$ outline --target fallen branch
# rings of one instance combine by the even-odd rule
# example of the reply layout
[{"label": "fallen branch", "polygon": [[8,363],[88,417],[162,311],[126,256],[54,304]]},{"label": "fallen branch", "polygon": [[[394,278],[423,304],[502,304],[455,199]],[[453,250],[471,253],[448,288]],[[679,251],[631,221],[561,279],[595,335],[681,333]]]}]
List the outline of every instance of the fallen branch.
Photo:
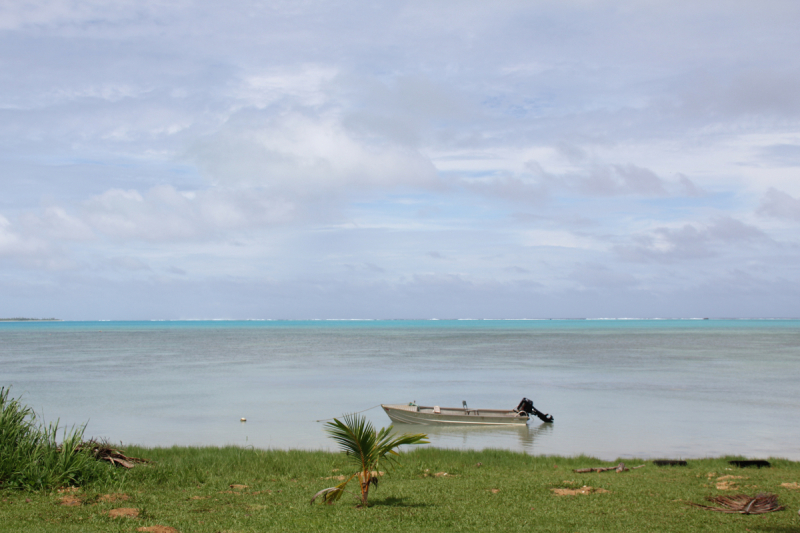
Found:
[{"label": "fallen branch", "polygon": [[610,471],[614,470],[618,473],[635,469],[640,468],[645,466],[645,464],[639,465],[628,469],[622,461],[616,466],[576,469],[572,470],[577,473],[602,472]]},{"label": "fallen branch", "polygon": [[123,451],[113,448],[106,442],[100,442],[92,440],[81,443],[78,447],[79,450],[89,450],[96,459],[109,461],[113,465],[123,466],[125,468],[133,468],[136,463],[143,463],[150,462],[146,459],[125,456]]}]

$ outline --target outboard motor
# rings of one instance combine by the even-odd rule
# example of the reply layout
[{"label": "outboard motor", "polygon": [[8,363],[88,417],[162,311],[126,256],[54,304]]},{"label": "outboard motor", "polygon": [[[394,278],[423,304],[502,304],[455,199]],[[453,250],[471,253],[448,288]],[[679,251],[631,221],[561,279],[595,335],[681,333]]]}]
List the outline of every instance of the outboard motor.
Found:
[{"label": "outboard motor", "polygon": [[514,411],[521,412],[532,413],[533,404],[532,400],[530,400],[524,397]]},{"label": "outboard motor", "polygon": [[533,401],[529,399],[524,397],[519,404],[515,410],[515,411],[520,412],[524,412],[530,415],[535,415],[544,422],[549,423],[553,423],[554,417],[551,415],[543,413],[536,409],[533,404]]}]

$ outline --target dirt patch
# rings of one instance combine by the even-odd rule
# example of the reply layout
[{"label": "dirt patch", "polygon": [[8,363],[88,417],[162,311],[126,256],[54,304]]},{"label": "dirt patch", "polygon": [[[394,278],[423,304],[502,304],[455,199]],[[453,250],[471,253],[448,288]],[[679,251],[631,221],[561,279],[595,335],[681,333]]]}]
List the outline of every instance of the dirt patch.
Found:
[{"label": "dirt patch", "polygon": [[562,496],[572,496],[582,494],[605,493],[611,492],[602,488],[596,488],[589,486],[585,486],[573,489],[567,488],[552,488],[551,490],[555,495]]},{"label": "dirt patch", "polygon": [[122,493],[116,493],[112,494],[104,494],[99,497],[99,501],[103,502],[107,502],[126,501],[130,499],[129,495]]},{"label": "dirt patch", "polygon": [[[795,490],[800,490],[800,483],[796,482],[791,482],[793,483],[782,483],[781,486],[788,489]],[[800,515],[800,510],[799,513]]]},{"label": "dirt patch", "polygon": [[79,497],[69,494],[64,496],[59,500],[59,505],[64,506],[69,506],[76,507],[82,505],[82,501]]},{"label": "dirt patch", "polygon": [[135,508],[116,508],[118,509],[113,509],[108,512],[108,516],[112,518],[122,518],[120,517],[129,518],[137,518],[139,515],[139,510]]},{"label": "dirt patch", "polygon": [[57,490],[58,493],[76,493],[82,490],[78,487],[62,487]]},{"label": "dirt patch", "polygon": [[246,489],[249,488],[247,485],[239,484],[232,484],[228,486],[230,487],[230,488],[237,491],[241,491]]},{"label": "dirt patch", "polygon": [[492,488],[494,489],[490,489],[491,493],[496,494],[500,492],[500,489]]},{"label": "dirt patch", "polygon": [[337,475],[339,476],[334,476],[324,477],[320,479],[327,480],[335,480],[344,481],[346,478],[346,476],[342,475]]},{"label": "dirt patch", "polygon": [[173,527],[158,525],[142,527],[137,528],[137,531],[143,532],[156,533],[179,533],[179,531]]},{"label": "dirt patch", "polygon": [[426,469],[423,474],[422,477],[426,477],[424,478],[431,477],[439,478],[450,477],[457,477],[454,475],[446,472],[442,472],[430,473],[430,470]]},{"label": "dirt patch", "polygon": [[209,496],[193,496],[189,498],[192,500],[201,500],[208,499],[211,497]]},{"label": "dirt patch", "polygon": [[747,478],[743,476],[725,475],[717,478],[716,488],[719,490],[734,490],[739,488],[736,484],[736,480],[747,479]]}]

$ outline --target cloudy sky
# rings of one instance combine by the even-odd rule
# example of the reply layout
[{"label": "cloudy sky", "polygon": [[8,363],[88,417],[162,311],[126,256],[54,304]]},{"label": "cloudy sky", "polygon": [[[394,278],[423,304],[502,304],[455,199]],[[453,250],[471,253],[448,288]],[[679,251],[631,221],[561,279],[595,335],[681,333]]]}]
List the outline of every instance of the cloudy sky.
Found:
[{"label": "cloudy sky", "polygon": [[66,319],[209,318],[800,317],[800,4],[794,0],[738,1],[367,1],[28,0],[0,3],[0,316],[60,317]]}]

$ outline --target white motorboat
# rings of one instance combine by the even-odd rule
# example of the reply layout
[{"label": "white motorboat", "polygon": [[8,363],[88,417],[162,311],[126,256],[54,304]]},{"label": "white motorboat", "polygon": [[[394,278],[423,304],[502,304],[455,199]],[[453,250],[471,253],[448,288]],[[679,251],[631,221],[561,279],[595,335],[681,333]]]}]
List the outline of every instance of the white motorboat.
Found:
[{"label": "white motorboat", "polygon": [[468,408],[466,402],[459,408],[432,406],[420,406],[413,402],[406,404],[382,404],[381,406],[393,422],[424,425],[480,425],[484,426],[497,425],[509,425],[513,426],[526,424],[533,414],[545,422],[552,423],[554,418],[535,409],[531,401],[524,398],[517,409],[509,410],[483,409],[476,409]]}]

